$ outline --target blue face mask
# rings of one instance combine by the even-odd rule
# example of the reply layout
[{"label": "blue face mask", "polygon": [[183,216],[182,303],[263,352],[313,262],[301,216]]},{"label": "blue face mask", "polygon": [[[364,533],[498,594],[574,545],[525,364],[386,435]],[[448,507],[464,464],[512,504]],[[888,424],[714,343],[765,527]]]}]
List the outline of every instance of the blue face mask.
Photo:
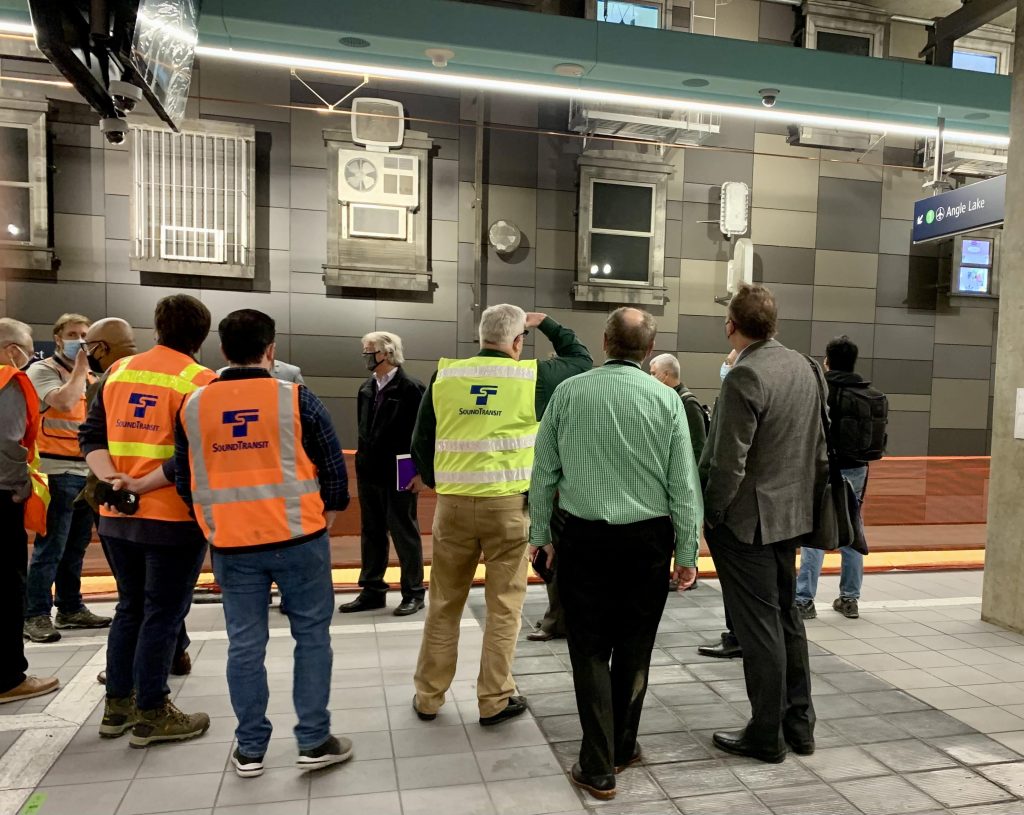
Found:
[{"label": "blue face mask", "polygon": [[63,344],[63,356],[70,361],[74,361],[83,345],[83,340],[74,339],[72,340],[65,340]]},{"label": "blue face mask", "polygon": [[727,375],[731,369],[731,366],[727,362],[723,362],[720,371],[720,377],[723,382]]}]

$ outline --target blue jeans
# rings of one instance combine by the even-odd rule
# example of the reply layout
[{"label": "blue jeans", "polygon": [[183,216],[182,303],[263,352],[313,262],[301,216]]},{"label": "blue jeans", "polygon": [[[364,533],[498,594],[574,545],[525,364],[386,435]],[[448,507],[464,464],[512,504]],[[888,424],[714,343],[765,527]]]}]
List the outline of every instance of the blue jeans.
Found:
[{"label": "blue jeans", "polygon": [[229,553],[213,550],[213,571],[221,590],[228,640],[227,677],[231,702],[238,722],[236,733],[239,749],[245,756],[256,757],[266,754],[273,728],[266,715],[269,693],[264,661],[269,634],[267,598],[272,584],[277,582],[295,643],[294,656],[293,704],[299,720],[294,730],[300,751],[320,746],[330,737],[330,715],[328,711],[333,656],[329,629],[334,609],[329,537],[323,534],[307,543],[264,551]]},{"label": "blue jeans", "polygon": [[[812,602],[816,596],[818,580],[825,552],[820,549],[801,548],[801,565],[797,581],[796,602],[803,604]],[[848,547],[843,547],[839,550],[841,557],[840,596],[844,598],[859,599],[863,581],[863,555]],[[868,472],[867,465],[859,467],[842,470],[844,477],[850,482],[862,504]]]},{"label": "blue jeans", "polygon": [[146,544],[105,536],[106,550],[116,577],[119,598],[108,640],[106,689],[108,698],[126,698],[135,688],[139,709],[150,710],[160,707],[169,692],[167,680],[185,617],[191,603],[194,587],[205,557],[206,543],[198,529],[189,524],[181,524],[190,527],[181,544]]},{"label": "blue jeans", "polygon": [[[33,552],[27,578],[25,617],[49,616],[54,603],[60,613],[71,614],[84,608],[81,593],[81,575],[84,557],[91,538],[93,522],[92,510],[84,503],[76,507],[73,503],[85,484],[85,477],[73,474],[49,475],[50,502],[47,514],[47,534],[35,538]],[[55,597],[50,591],[55,585]]]}]

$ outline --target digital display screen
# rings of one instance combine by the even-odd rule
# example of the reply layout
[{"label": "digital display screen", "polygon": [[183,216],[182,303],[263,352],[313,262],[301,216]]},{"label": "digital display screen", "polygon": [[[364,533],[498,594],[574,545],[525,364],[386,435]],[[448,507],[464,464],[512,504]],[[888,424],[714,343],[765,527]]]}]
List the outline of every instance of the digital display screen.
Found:
[{"label": "digital display screen", "polygon": [[984,267],[973,267],[961,266],[959,272],[959,282],[958,291],[962,293],[985,294],[989,293],[989,269]]},{"label": "digital display screen", "polygon": [[987,266],[992,266],[992,241],[984,239],[963,239],[962,244],[961,257],[960,262],[964,264]]}]

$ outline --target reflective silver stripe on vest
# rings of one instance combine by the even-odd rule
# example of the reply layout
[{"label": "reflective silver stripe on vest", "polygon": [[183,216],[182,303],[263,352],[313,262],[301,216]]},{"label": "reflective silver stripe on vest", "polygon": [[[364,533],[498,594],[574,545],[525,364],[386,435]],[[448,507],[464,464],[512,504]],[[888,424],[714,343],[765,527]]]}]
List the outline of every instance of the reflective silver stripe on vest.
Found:
[{"label": "reflective silver stripe on vest", "polygon": [[295,416],[291,382],[273,380],[278,387],[278,403],[280,435],[279,453],[284,482],[277,484],[211,489],[205,458],[206,453],[200,430],[200,401],[207,386],[203,386],[192,394],[185,406],[186,433],[192,453],[192,467],[195,486],[193,494],[194,503],[208,509],[206,520],[210,530],[209,542],[215,546],[214,505],[279,498],[284,499],[289,536],[296,539],[304,534],[302,523],[302,496],[318,491],[319,485],[316,479],[300,481],[295,480],[297,469],[294,426]]},{"label": "reflective silver stripe on vest", "polygon": [[45,428],[57,430],[63,430],[77,433],[82,423],[65,419],[49,419],[44,416],[42,422]]},{"label": "reflective silver stripe on vest", "polygon": [[495,452],[517,450],[535,447],[536,434],[517,438],[508,438],[484,440],[439,439],[435,441],[435,452],[473,453],[484,452]]},{"label": "reflective silver stripe on vest", "polygon": [[476,484],[524,481],[531,479],[532,467],[490,471],[465,472],[449,471],[436,471],[434,475],[436,483],[472,483]]},{"label": "reflective silver stripe on vest", "polygon": [[536,367],[494,365],[470,367],[450,367],[439,370],[437,374],[437,379],[450,378],[507,378],[512,379],[535,380],[537,375]]}]

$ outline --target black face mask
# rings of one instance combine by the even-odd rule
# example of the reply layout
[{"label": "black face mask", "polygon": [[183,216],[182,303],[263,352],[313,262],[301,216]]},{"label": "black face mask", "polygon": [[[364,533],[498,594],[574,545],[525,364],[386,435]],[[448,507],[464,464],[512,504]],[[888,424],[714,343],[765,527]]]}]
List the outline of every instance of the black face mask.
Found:
[{"label": "black face mask", "polygon": [[96,374],[102,374],[104,371],[101,362],[91,355],[87,355],[87,359],[89,367],[92,372]]},{"label": "black face mask", "polygon": [[376,357],[379,352],[363,352],[364,360],[364,365],[369,372],[373,372],[386,360],[377,361]]}]

